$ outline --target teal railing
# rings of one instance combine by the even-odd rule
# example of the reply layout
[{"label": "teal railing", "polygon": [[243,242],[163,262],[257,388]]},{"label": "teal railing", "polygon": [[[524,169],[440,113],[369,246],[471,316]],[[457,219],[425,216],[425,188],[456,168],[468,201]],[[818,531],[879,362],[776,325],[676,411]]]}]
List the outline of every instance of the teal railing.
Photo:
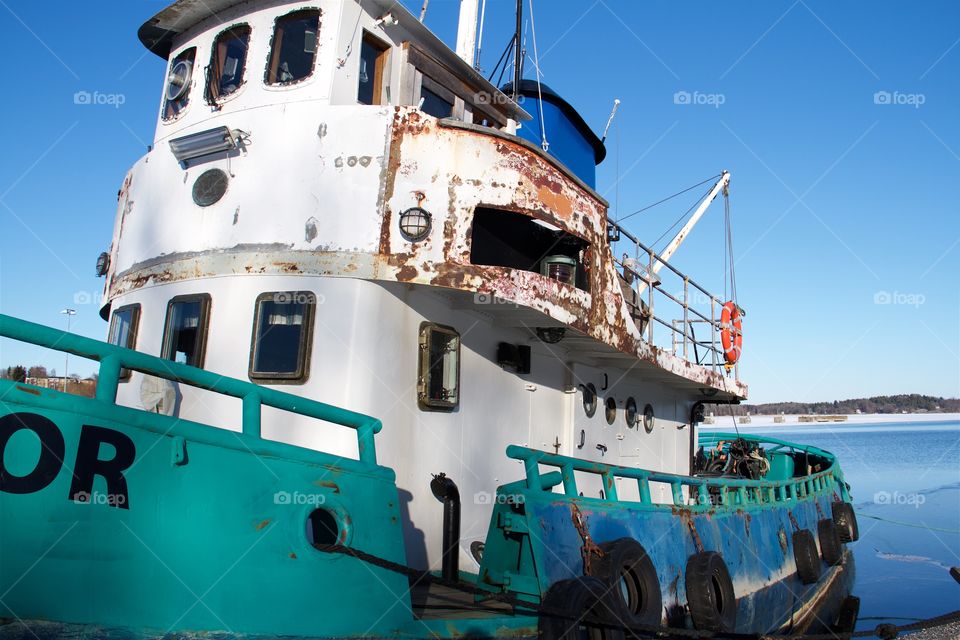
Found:
[{"label": "teal railing", "polygon": [[[845,498],[847,494],[841,471],[834,456],[828,452],[812,447],[806,447],[771,438],[731,434],[711,433],[700,437],[701,445],[714,445],[721,440],[729,441],[739,437],[758,443],[770,444],[778,448],[790,448],[821,456],[830,462],[827,469],[805,476],[773,481],[715,477],[686,476],[582,460],[518,446],[508,446],[507,457],[524,462],[527,488],[537,491],[551,491],[555,486],[562,485],[564,494],[569,497],[579,497],[576,472],[592,473],[602,477],[606,501],[618,501],[616,478],[638,482],[639,504],[654,507],[678,506],[705,509],[723,508],[738,509],[790,502],[837,490]],[[653,502],[651,494],[651,483],[661,483],[670,487],[673,502],[665,504]],[[559,472],[542,473],[540,465],[557,468]]]},{"label": "teal railing", "polygon": [[262,407],[266,406],[353,429],[357,432],[359,461],[376,466],[375,434],[381,430],[382,424],[378,419],[362,414],[207,371],[1,314],[0,315],[0,336],[52,349],[99,362],[99,377],[96,390],[96,400],[114,406],[116,402],[121,370],[128,369],[209,391],[240,399],[242,403],[242,431],[246,435],[261,439]]}]

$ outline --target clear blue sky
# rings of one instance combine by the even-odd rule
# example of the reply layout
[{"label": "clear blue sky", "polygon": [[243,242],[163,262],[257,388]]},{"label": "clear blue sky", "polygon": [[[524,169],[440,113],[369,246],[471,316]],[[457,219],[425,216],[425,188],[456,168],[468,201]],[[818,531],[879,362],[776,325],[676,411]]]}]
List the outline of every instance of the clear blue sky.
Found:
[{"label": "clear blue sky", "polygon": [[[534,0],[536,33],[544,81],[575,104],[594,128],[601,131],[615,97],[623,101],[597,187],[625,214],[727,168],[733,173],[732,201],[740,303],[748,310],[742,375],[751,386],[751,401],[820,400],[903,392],[960,396],[960,223],[956,191],[960,169],[960,4],[947,0],[918,3],[809,0],[724,3],[608,0]],[[151,142],[164,71],[164,62],[144,51],[136,38],[137,27],[166,3],[157,1],[51,3],[0,0],[4,151],[0,156],[0,312],[63,327],[62,307],[76,307],[75,331],[102,338],[107,328],[88,299],[98,296],[103,282],[92,276],[95,258],[110,242],[117,190],[126,170]],[[722,290],[722,208],[714,207],[673,261],[713,290]],[[510,36],[512,1],[489,0],[482,63],[489,71]],[[681,199],[631,219],[630,227],[649,241],[659,236],[690,203]],[[453,42],[458,4],[455,0],[431,0],[427,22],[446,42]],[[62,372],[62,358],[3,342],[0,346],[1,365],[39,362]],[[121,105],[75,105],[77,91],[123,96]],[[676,92],[688,92],[696,100],[723,104],[675,104]],[[889,292],[897,304],[875,304],[878,292]],[[890,92],[892,104],[876,104],[877,91]],[[403,0],[416,13],[421,0]]]}]

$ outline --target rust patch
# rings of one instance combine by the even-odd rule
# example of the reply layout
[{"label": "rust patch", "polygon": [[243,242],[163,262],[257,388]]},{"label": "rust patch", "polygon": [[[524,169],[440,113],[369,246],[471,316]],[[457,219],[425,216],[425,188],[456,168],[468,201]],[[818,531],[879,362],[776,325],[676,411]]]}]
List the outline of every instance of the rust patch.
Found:
[{"label": "rust patch", "polygon": [[19,385],[17,384],[16,389],[23,392],[37,396],[40,396],[41,394],[39,390]]},{"label": "rust patch", "polygon": [[795,532],[800,531],[801,528],[792,511],[793,510],[788,510],[787,513],[792,526]]},{"label": "rust patch", "polygon": [[297,559],[297,557],[296,553],[291,551],[289,554],[289,558],[292,559]]},{"label": "rust patch", "polygon": [[269,519],[265,519],[255,525],[255,529],[256,531],[260,531],[262,530],[270,524],[271,520]]},{"label": "rust patch", "polygon": [[340,488],[335,482],[327,480],[318,480],[314,482],[315,487],[316,486],[331,489],[335,493],[340,494]]},{"label": "rust patch", "polygon": [[571,502],[570,505],[572,522],[582,540],[581,550],[581,554],[583,561],[583,569],[584,575],[590,575],[591,561],[593,556],[600,558],[604,557],[604,552],[592,539],[589,533],[587,522],[587,518],[583,516],[578,506],[575,502]]}]

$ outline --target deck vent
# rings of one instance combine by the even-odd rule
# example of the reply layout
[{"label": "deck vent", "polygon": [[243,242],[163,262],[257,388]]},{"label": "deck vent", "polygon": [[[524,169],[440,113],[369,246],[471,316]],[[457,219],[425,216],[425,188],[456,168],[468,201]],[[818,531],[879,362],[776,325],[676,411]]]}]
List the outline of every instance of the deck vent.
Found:
[{"label": "deck vent", "polygon": [[178,162],[185,165],[191,160],[217,153],[233,151],[239,148],[239,140],[242,133],[238,130],[232,130],[224,126],[170,140],[169,145],[172,152]]},{"label": "deck vent", "polygon": [[563,255],[554,255],[546,257],[542,262],[541,269],[541,274],[565,284],[574,285],[576,281],[576,273],[577,261],[570,257]]}]

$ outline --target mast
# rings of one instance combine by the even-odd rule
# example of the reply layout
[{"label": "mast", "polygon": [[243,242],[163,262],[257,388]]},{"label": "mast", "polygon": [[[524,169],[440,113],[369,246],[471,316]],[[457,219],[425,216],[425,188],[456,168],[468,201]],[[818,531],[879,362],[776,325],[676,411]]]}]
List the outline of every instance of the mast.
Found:
[{"label": "mast", "polygon": [[516,103],[520,95],[519,88],[522,72],[523,56],[522,33],[523,0],[517,0],[516,5],[516,20],[514,66],[513,91],[512,98]]},{"label": "mast", "polygon": [[479,0],[461,0],[458,26],[456,54],[471,66],[475,64],[477,33],[477,26],[479,7]]}]

